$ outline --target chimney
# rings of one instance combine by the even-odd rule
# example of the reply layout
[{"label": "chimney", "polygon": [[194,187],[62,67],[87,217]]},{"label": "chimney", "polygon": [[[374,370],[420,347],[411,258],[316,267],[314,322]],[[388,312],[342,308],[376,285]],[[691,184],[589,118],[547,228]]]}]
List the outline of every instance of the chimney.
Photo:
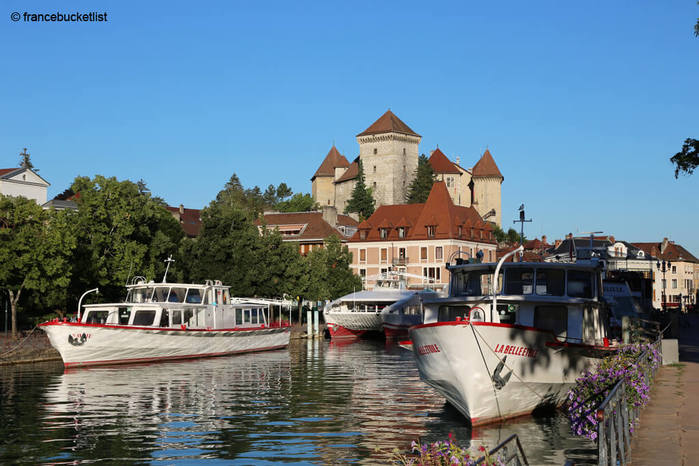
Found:
[{"label": "chimney", "polygon": [[660,252],[662,254],[664,254],[667,247],[669,243],[669,241],[667,237],[665,237],[662,242]]},{"label": "chimney", "polygon": [[324,221],[328,223],[331,227],[335,228],[337,225],[337,209],[333,206],[322,206],[322,217]]},{"label": "chimney", "polygon": [[182,215],[184,214],[184,208],[183,204],[180,204],[179,207],[179,214]]},{"label": "chimney", "polygon": [[457,156],[455,160],[456,160],[456,164],[460,166],[460,157]]}]

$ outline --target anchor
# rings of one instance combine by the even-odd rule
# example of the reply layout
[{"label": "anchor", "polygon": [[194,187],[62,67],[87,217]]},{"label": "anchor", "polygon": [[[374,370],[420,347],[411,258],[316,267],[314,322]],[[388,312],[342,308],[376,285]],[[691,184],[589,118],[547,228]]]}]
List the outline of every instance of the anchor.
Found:
[{"label": "anchor", "polygon": [[507,358],[506,354],[496,367],[494,371],[492,376],[492,380],[497,390],[501,390],[508,382],[512,374],[512,370],[503,377],[500,375],[504,367],[505,362]]}]

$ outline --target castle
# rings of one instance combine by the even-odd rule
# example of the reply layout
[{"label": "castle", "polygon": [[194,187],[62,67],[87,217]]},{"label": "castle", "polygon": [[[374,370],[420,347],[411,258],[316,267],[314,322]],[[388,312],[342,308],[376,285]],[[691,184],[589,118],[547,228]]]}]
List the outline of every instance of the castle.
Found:
[{"label": "castle", "polygon": [[[422,138],[389,110],[356,137],[359,147],[359,154],[352,163],[333,146],[311,179],[312,183],[312,197],[322,206],[334,206],[338,212],[343,212],[357,180],[358,172],[358,160],[362,162],[366,186],[372,189],[377,208],[382,205],[405,204],[408,190],[417,169],[419,152],[417,148]],[[430,153],[429,161],[438,181],[444,181],[454,204],[467,207],[473,206],[482,217],[501,226],[501,184],[504,179],[488,149],[470,170],[462,167],[458,157],[454,163],[438,148]]]}]

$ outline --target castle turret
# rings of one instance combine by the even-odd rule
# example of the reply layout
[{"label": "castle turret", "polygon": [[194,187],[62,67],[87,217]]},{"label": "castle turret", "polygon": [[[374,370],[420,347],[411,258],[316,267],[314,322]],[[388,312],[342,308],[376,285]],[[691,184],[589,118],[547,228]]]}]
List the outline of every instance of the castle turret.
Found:
[{"label": "castle turret", "polygon": [[488,149],[487,148],[480,159],[472,169],[472,192],[473,206],[483,218],[492,221],[501,227],[501,185],[504,179]]},{"label": "castle turret", "polygon": [[373,195],[376,202],[376,206],[385,205],[401,204],[405,202],[407,191],[417,169],[418,155],[418,147],[421,137],[389,110],[368,128],[356,136],[360,149],[360,157],[364,171],[366,185],[373,190]]},{"label": "castle turret", "polygon": [[348,161],[337,149],[334,144],[311,179],[312,183],[312,196],[315,201],[321,205],[335,205],[335,191],[334,182],[338,175],[344,172],[349,165]]}]

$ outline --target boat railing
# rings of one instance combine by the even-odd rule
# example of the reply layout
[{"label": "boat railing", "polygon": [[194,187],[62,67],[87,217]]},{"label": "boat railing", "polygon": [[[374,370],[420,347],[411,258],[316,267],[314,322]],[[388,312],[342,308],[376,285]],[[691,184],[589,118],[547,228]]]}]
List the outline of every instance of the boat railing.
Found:
[{"label": "boat railing", "polygon": [[528,465],[529,464],[517,434],[513,434],[488,452],[488,455],[485,455],[477,459],[475,463],[476,465],[485,464],[493,464],[495,463],[486,462],[486,460],[495,458],[498,464],[518,466]]},{"label": "boat railing", "polygon": [[[631,438],[633,430],[639,419],[640,413],[640,407],[634,406],[629,408],[626,397],[627,385],[623,377],[613,388],[597,409],[595,414],[598,421],[597,427],[598,465],[623,465],[631,463]],[[650,352],[654,349],[658,354],[662,354],[662,347],[661,343],[664,331],[663,329],[650,347],[639,356],[637,364],[643,372],[645,379],[651,382],[655,376],[656,365],[647,363],[652,356]]]}]

